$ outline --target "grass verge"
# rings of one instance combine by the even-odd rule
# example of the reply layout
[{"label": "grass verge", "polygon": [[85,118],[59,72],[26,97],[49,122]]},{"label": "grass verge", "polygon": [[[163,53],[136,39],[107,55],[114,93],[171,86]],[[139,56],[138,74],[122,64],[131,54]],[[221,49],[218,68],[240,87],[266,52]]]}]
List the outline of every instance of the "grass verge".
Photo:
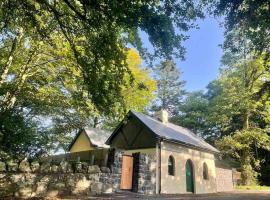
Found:
[{"label": "grass verge", "polygon": [[256,185],[253,185],[249,186],[236,186],[236,189],[243,190],[265,190],[263,191],[268,190],[270,191],[270,186],[262,186]]}]

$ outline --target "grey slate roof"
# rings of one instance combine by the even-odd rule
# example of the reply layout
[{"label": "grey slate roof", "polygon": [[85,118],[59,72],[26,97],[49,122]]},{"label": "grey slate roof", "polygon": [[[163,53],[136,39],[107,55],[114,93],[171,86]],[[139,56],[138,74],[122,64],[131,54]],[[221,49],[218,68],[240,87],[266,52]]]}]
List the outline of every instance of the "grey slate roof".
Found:
[{"label": "grey slate roof", "polygon": [[88,138],[88,139],[92,145],[96,147],[109,148],[109,146],[105,144],[105,143],[111,134],[111,133],[100,129],[94,128],[93,128],[87,127],[89,128],[84,128],[80,130],[74,138],[73,140],[69,146],[69,151],[73,145],[76,141],[79,136],[82,132],[85,132]]},{"label": "grey slate roof", "polygon": [[104,130],[99,129],[95,128],[85,128],[84,130],[86,133],[92,144],[96,146],[101,147],[108,148],[109,146],[105,144],[106,140],[108,139],[111,134],[111,133]]},{"label": "grey slate roof", "polygon": [[141,113],[130,111],[130,114],[136,117],[137,118],[154,133],[157,137],[165,139],[171,141],[177,142],[191,146],[197,147],[197,148],[217,153],[219,152],[217,149],[206,142],[200,137],[188,129],[185,128],[180,126],[175,125],[171,123],[167,123],[165,124],[155,119]]}]

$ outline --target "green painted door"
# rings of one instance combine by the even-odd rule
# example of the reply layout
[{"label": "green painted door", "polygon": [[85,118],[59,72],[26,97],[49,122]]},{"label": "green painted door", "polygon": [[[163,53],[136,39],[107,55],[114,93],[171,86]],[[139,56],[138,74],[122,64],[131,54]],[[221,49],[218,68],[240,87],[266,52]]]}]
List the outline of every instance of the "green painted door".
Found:
[{"label": "green painted door", "polygon": [[189,159],[186,163],[186,191],[188,192],[192,192],[193,194],[194,190],[193,175],[193,171],[192,164],[190,160]]}]

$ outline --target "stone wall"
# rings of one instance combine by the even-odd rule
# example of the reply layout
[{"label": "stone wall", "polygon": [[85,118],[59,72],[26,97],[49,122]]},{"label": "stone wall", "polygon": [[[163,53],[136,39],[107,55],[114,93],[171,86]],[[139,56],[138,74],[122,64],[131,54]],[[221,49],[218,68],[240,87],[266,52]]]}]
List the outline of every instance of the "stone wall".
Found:
[{"label": "stone wall", "polygon": [[155,156],[151,156],[146,154],[138,153],[134,153],[133,156],[134,161],[133,164],[133,175],[132,190],[135,192],[147,194],[153,194],[155,193],[156,181],[156,161]]},{"label": "stone wall", "polygon": [[217,192],[221,192],[232,191],[233,189],[233,178],[232,171],[233,170],[224,168],[216,167],[216,180],[217,188]]},{"label": "stone wall", "polygon": [[24,197],[22,198],[47,196],[49,197],[65,195],[93,194],[102,193],[110,193],[119,190],[121,177],[122,153],[117,151],[110,159],[107,167],[100,167],[96,165],[91,165],[86,162],[79,162],[71,163],[63,160],[59,163],[45,162],[43,163],[35,162],[29,163],[26,159],[18,163],[14,161],[4,162],[0,162],[0,198],[7,197]]}]

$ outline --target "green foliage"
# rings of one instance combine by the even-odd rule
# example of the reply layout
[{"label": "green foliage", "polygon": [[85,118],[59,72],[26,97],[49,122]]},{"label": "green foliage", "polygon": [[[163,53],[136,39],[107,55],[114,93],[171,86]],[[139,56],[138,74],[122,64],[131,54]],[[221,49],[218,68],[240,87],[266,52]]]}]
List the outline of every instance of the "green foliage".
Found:
[{"label": "green foliage", "polygon": [[[102,126],[107,129],[114,129],[123,118],[129,110],[134,110],[139,112],[143,112],[150,102],[155,98],[155,94],[157,87],[156,81],[150,77],[150,70],[142,66],[142,61],[137,51],[133,49],[129,49],[127,53],[127,61],[128,67],[132,76],[127,73],[124,78],[127,83],[133,82],[130,84],[126,84],[121,87],[121,94],[123,97],[123,104],[119,104],[120,108],[116,108],[115,113],[109,116],[104,116],[97,120],[99,124],[103,121]],[[122,108],[123,112],[119,112]],[[125,107],[122,106],[125,105]]]},{"label": "green foliage", "polygon": [[182,104],[177,107],[179,113],[172,118],[173,122],[183,126],[189,128],[206,139],[211,143],[217,145],[224,157],[231,156],[240,163],[242,172],[243,184],[251,184],[257,181],[257,177],[260,175],[261,167],[266,166],[269,161],[265,160],[265,154],[269,154],[270,147],[269,126],[270,106],[269,108],[270,97],[269,92],[261,93],[262,88],[264,88],[264,84],[270,80],[270,75],[267,70],[267,64],[265,64],[264,54],[260,57],[254,58],[256,56],[246,56],[246,60],[241,54],[236,55],[230,54],[224,54],[224,65],[218,79],[213,81],[208,85],[206,93],[198,92],[194,92],[187,95]]},{"label": "green foliage", "polygon": [[180,104],[183,98],[183,96],[185,92],[183,88],[185,83],[185,82],[180,79],[181,72],[179,70],[176,66],[175,62],[171,60],[165,60],[167,61],[162,61],[160,64],[155,67],[154,71],[157,82],[158,89],[157,94],[157,98],[152,108],[152,110],[157,111],[163,109],[168,110],[171,115],[171,116],[175,115],[177,111],[176,107]]},{"label": "green foliage", "polygon": [[171,121],[181,126],[186,127],[190,129],[196,133],[204,137],[209,139],[210,135],[209,130],[208,132],[209,126],[206,120],[208,113],[208,106],[209,102],[208,100],[205,96],[202,91],[200,91],[196,92],[188,93],[183,102],[178,106],[179,114],[171,118]]},{"label": "green foliage", "polygon": [[[203,4],[207,6],[211,12],[213,14],[217,16],[224,16],[225,22],[225,40],[223,46],[226,55],[230,55],[231,58],[233,57],[234,59],[223,59],[226,63],[236,61],[240,59],[245,59],[249,57],[246,55],[254,55],[263,59],[265,67],[265,71],[269,73],[270,71],[270,55],[269,50],[270,46],[270,34],[269,30],[270,18],[270,10],[269,1],[267,0],[256,1],[252,0],[240,0],[236,1],[232,0],[202,0]],[[270,81],[265,81],[258,94],[260,96],[264,95],[265,93],[270,94]]]},{"label": "green foliage", "polygon": [[[29,56],[30,50],[23,45],[17,48],[22,52],[19,60],[15,60],[10,68],[8,75],[8,81],[3,82],[1,89],[1,97],[0,101],[1,109],[0,122],[1,132],[3,136],[1,140],[1,150],[15,156],[38,156],[51,150],[61,148],[66,149],[70,141],[70,133],[77,130],[83,126],[95,126],[95,119],[103,117],[94,104],[88,96],[88,91],[84,87],[82,75],[74,63],[67,62],[63,59],[53,59],[48,61],[48,56],[44,51],[50,50],[50,47],[41,42],[36,50],[33,58]],[[114,108],[118,118],[116,121],[126,112],[124,108],[139,110],[143,110],[146,105],[154,98],[154,92],[156,88],[155,80],[151,79],[147,71],[140,68],[141,60],[138,54],[135,50],[128,50],[127,55],[128,67],[132,75],[133,81],[127,80],[131,78],[130,73],[126,72],[125,77],[127,84],[121,86],[121,92],[123,96],[123,103]],[[64,47],[59,53],[59,57],[64,54],[69,54],[69,50],[64,43],[58,43]],[[23,68],[21,67],[24,62],[28,63]],[[47,127],[43,127],[45,123],[47,123]],[[32,42],[36,44],[37,40]]]},{"label": "green foliage", "polygon": [[250,185],[256,183],[258,173],[254,169],[254,168],[258,170],[260,166],[260,161],[256,153],[257,149],[263,149],[270,150],[270,138],[266,132],[259,128],[250,128],[239,131],[237,131],[232,135],[226,136],[217,142],[219,149],[224,153],[232,155],[235,158],[240,161],[241,165],[242,176],[242,180],[244,185]]},{"label": "green foliage", "polygon": [[[6,129],[8,116],[22,117],[20,125],[34,131],[24,131],[19,135],[31,135],[35,138],[35,129],[40,134],[46,132],[50,146],[62,145],[66,146],[67,140],[65,136],[69,133],[85,125],[96,125],[102,119],[115,115],[120,116],[130,108],[141,110],[152,98],[152,92],[155,88],[155,84],[142,69],[137,69],[137,64],[129,69],[128,52],[126,47],[131,45],[139,50],[145,58],[159,57],[164,58],[175,56],[183,58],[184,50],[181,43],[187,38],[183,32],[194,26],[192,22],[198,17],[203,17],[200,8],[191,1],[87,1],[75,0],[53,1],[49,0],[33,1],[2,0],[0,4],[0,109],[0,126],[1,132],[4,136],[0,144],[7,144],[6,136],[11,139],[17,133],[12,129]],[[139,34],[140,30],[146,32],[154,49],[153,56],[143,48]],[[40,131],[39,126],[46,121],[53,126]],[[52,138],[56,140],[55,144],[50,143]],[[17,150],[12,151],[12,155],[17,155]],[[140,100],[138,96],[145,96]]]},{"label": "green foliage", "polygon": [[[133,84],[125,85],[123,87],[121,92],[123,97],[124,97],[124,103],[126,106],[126,112],[130,110],[130,109],[134,109],[135,111],[142,112],[147,105],[154,99],[154,92],[157,90],[156,81],[150,77],[150,70],[141,66],[142,62],[142,61],[138,53],[134,49],[130,49],[127,54],[127,61],[128,67],[132,75],[133,81],[134,79]],[[126,82],[132,82],[130,77],[127,73],[125,76]],[[118,116],[122,119],[123,116]]]},{"label": "green foliage", "polygon": [[0,151],[4,153],[1,157],[2,159],[6,158],[11,155],[11,156],[16,155],[17,158],[23,158],[20,156],[29,156],[29,157],[41,155],[44,153],[44,149],[48,147],[50,144],[48,140],[48,136],[40,130],[38,130],[42,128],[37,126],[38,124],[34,120],[30,118],[25,116],[22,111],[17,110],[12,112],[6,113],[5,118],[1,119],[0,141],[1,145]]},{"label": "green foliage", "polygon": [[[220,124],[220,128],[221,132],[228,133],[233,132],[238,129],[247,128],[251,125],[249,121],[252,117],[260,115],[259,116],[263,119],[267,121],[267,117],[269,113],[269,107],[268,102],[269,98],[267,94],[258,99],[257,93],[263,85],[265,81],[269,80],[269,75],[265,69],[262,59],[258,58],[258,59],[249,61],[247,60],[234,66],[228,67],[224,67],[221,74],[220,78],[212,84],[212,90],[218,91],[217,95],[209,94],[210,99],[211,97],[210,106],[210,112],[213,113],[213,119],[211,120],[216,120]],[[256,126],[256,121],[251,122],[252,126]],[[215,119],[217,115],[220,117]]]},{"label": "green foliage", "polygon": [[[241,163],[242,176],[243,184],[251,184],[257,178],[257,174],[254,170],[259,170],[261,163],[261,158],[258,157],[258,149],[264,149],[269,150],[269,136],[267,132],[267,125],[269,122],[269,96],[265,94],[261,96],[258,94],[265,82],[270,80],[270,75],[265,69],[266,66],[262,58],[258,58],[253,60],[243,60],[243,62],[230,67],[223,68],[220,78],[217,82],[221,90],[217,96],[212,97],[210,104],[210,111],[212,114],[212,120],[216,119],[218,125],[222,135],[229,135],[222,138],[218,143],[219,146],[224,153],[232,155],[235,158]],[[217,118],[214,116],[220,116]]]},{"label": "green foliage", "polygon": [[[269,49],[270,39],[269,27],[270,21],[270,13],[269,0],[252,1],[254,0],[240,0],[236,1],[232,0],[203,0],[203,2],[207,2],[211,9],[214,14],[219,15],[225,15],[225,21],[226,33],[229,34],[233,30],[237,28],[242,32],[245,37],[252,42],[252,50],[263,52]],[[229,48],[231,43],[227,39],[228,45]]]},{"label": "green foliage", "polygon": [[[48,134],[47,130],[42,127],[42,121],[47,118],[49,123],[56,124],[57,122],[58,127],[66,121],[65,126],[62,126],[61,133],[56,131],[55,126],[51,133],[56,133],[64,137],[69,132],[82,126],[85,116],[90,117],[94,109],[94,105],[87,96],[87,90],[84,89],[82,76],[75,63],[62,58],[70,55],[70,50],[66,42],[59,37],[57,39],[57,49],[35,38],[27,37],[24,34],[21,38],[16,40],[11,38],[6,38],[3,42],[3,48],[1,56],[1,66],[5,66],[6,60],[10,50],[10,44],[16,47],[11,58],[12,62],[9,65],[6,72],[1,74],[4,78],[0,85],[0,123],[1,131],[4,135],[1,147],[11,155],[17,156],[30,155],[34,154],[38,155],[46,149],[51,149],[53,143],[50,139],[52,134]],[[39,141],[44,141],[43,145],[39,144]],[[70,116],[72,112],[77,113]]]}]

